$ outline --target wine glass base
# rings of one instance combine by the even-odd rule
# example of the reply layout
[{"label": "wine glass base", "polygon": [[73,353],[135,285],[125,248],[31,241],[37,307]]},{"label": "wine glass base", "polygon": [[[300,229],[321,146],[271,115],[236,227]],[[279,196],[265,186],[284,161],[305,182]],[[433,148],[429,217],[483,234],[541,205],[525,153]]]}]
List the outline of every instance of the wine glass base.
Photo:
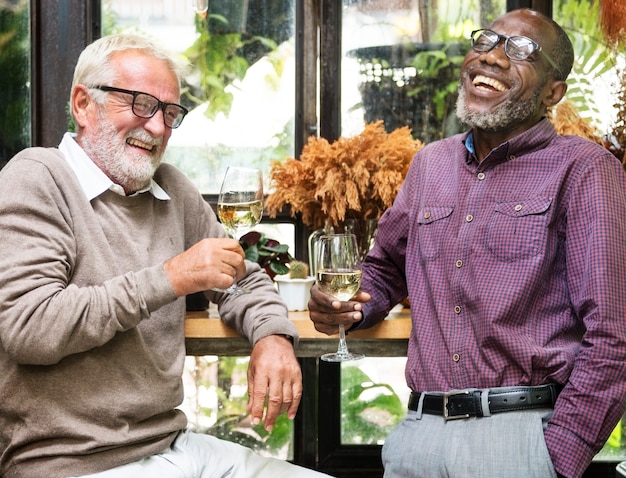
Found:
[{"label": "wine glass base", "polygon": [[338,353],[328,353],[321,356],[320,358],[325,361],[330,362],[336,362],[353,361],[362,359],[366,356],[364,354],[354,353]]}]

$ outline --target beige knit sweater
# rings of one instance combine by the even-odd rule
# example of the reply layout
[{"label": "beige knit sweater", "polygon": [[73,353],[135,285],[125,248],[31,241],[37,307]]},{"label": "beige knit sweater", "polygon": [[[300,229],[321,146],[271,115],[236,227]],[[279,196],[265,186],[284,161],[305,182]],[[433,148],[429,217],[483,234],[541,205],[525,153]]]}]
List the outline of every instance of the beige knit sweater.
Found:
[{"label": "beige knit sweater", "polygon": [[[185,353],[183,327],[185,308],[184,298],[176,298],[162,263],[204,237],[224,236],[222,229],[210,208],[192,184],[172,165],[162,164],[154,179],[170,195],[171,201],[158,200],[148,192],[127,198],[108,191],[88,203],[72,170],[56,149],[30,148],[19,154],[0,172],[0,448],[0,475],[6,478],[52,478],[86,474],[117,466],[163,450],[186,425],[185,415],[175,409],[184,398],[181,377]],[[221,317],[253,342],[272,333],[298,335],[287,317],[287,311],[266,274],[249,262],[249,276],[241,282],[255,289],[254,293],[237,297],[210,295],[219,305]]]}]

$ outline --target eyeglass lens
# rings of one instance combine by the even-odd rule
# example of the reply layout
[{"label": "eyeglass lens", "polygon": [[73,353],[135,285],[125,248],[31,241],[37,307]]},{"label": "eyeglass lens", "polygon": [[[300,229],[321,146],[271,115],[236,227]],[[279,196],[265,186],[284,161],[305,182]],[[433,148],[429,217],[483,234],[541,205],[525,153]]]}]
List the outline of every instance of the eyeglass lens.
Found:
[{"label": "eyeglass lens", "polygon": [[505,39],[504,49],[506,54],[512,59],[521,60],[526,60],[534,51],[538,49],[538,45],[532,40],[523,36],[513,36],[509,37],[498,34],[490,30],[477,30],[472,37],[472,46],[477,51],[485,52],[494,48],[499,42],[501,38]]},{"label": "eyeglass lens", "polygon": [[151,95],[144,93],[137,93],[134,97],[132,106],[134,114],[140,117],[149,118],[155,115],[160,107],[163,111],[165,124],[169,127],[174,128],[178,127],[182,121],[185,115],[185,111],[179,106],[175,104],[168,104],[162,103],[156,98]]}]

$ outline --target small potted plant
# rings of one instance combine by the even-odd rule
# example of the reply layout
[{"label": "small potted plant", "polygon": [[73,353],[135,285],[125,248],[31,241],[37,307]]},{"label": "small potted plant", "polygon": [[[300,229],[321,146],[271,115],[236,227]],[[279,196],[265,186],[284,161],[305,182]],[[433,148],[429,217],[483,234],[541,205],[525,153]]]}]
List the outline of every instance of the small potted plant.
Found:
[{"label": "small potted plant", "polygon": [[300,311],[307,310],[310,296],[310,290],[315,280],[314,276],[310,276],[310,269],[307,263],[297,260],[292,260],[289,264],[289,273],[275,276],[274,280],[277,285],[279,293],[287,305],[289,311]]},{"label": "small potted plant", "polygon": [[245,258],[250,261],[258,263],[268,274],[272,278],[278,275],[287,274],[289,271],[289,263],[294,259],[290,254],[288,250],[288,245],[279,243],[279,241],[269,238],[264,234],[256,231],[252,231],[241,237],[240,243],[245,253]]}]

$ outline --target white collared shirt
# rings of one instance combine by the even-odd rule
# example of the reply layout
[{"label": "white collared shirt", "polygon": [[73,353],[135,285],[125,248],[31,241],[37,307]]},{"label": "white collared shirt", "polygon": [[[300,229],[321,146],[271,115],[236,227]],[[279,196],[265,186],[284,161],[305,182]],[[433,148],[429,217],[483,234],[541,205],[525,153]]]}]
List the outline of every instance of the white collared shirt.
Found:
[{"label": "white collared shirt", "polygon": [[[126,195],[123,189],[120,185],[113,183],[95,163],[89,158],[85,152],[75,140],[76,134],[66,131],[58,148],[67,162],[75,173],[86,197],[90,201],[104,192],[109,189],[123,196]],[[156,198],[162,200],[170,200],[169,195],[152,179],[150,185],[136,193],[150,192]]]}]

